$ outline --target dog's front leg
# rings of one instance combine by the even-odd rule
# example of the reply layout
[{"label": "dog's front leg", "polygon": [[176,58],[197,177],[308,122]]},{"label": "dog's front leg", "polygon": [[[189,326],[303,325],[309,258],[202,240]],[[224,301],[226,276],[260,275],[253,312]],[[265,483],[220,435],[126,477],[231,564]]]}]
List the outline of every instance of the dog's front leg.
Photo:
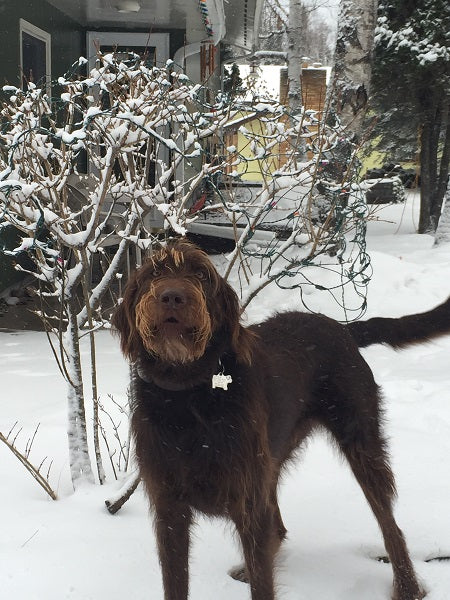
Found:
[{"label": "dog's front leg", "polygon": [[274,600],[274,583],[273,579],[274,557],[280,543],[279,537],[273,535],[274,529],[274,516],[270,509],[252,510],[250,514],[233,516],[241,541],[245,562],[245,575],[250,585],[252,600]]},{"label": "dog's front leg", "polygon": [[189,533],[192,517],[189,506],[165,498],[159,500],[155,508],[155,529],[162,574],[165,600],[187,600],[189,584]]}]

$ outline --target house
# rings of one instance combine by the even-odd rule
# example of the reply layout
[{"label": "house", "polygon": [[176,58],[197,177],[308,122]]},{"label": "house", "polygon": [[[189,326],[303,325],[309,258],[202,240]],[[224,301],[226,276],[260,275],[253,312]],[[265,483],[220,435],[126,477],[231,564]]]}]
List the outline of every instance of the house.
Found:
[{"label": "house", "polygon": [[[132,51],[146,54],[158,65],[166,62],[169,58],[182,67],[191,79],[198,82],[207,81],[211,87],[221,88],[221,62],[225,45],[234,48],[234,52],[241,56],[251,53],[257,36],[263,0],[19,0],[0,0],[0,87],[6,84],[24,88],[30,83],[45,84],[49,95],[61,93],[51,86],[83,55],[93,66],[97,51]],[[11,260],[0,253],[0,294],[17,283],[22,277],[13,267]],[[12,227],[0,230],[0,247],[14,247],[19,234]]]},{"label": "house", "polygon": [[[0,27],[2,43],[0,49],[0,80],[15,85],[24,85],[30,79],[36,82],[45,77],[49,82],[58,78],[81,56],[94,57],[97,49],[104,50],[126,48],[137,52],[150,49],[154,54],[157,63],[164,63],[169,57],[186,67],[187,74],[194,80],[216,75],[220,79],[220,50],[224,43],[237,48],[237,54],[243,55],[251,51],[258,32],[262,0],[104,0],[3,0],[0,4]],[[201,52],[201,44],[213,44],[214,52]]]},{"label": "house", "polygon": [[[302,101],[305,110],[313,112],[319,123],[323,117],[327,90],[327,80],[330,68],[317,63],[312,64],[304,63],[302,69],[301,77],[302,87]],[[260,162],[252,153],[248,140],[237,129],[229,134],[227,140],[227,146],[235,146],[240,155],[246,158],[248,162],[240,164],[237,168],[243,182],[260,182],[264,179]],[[272,148],[270,158],[264,162],[264,171],[272,173],[278,170],[286,163],[286,159],[292,155],[292,145],[285,141]],[[273,79],[272,84],[278,78],[279,88],[278,97],[281,104],[288,106],[288,71],[286,67],[270,67],[267,75]],[[263,125],[259,119],[247,122],[246,126],[256,138],[260,137],[262,141],[264,137]],[[308,129],[311,133],[313,138],[318,132],[318,125],[309,125]],[[267,67],[260,68],[264,80]],[[241,117],[246,116],[243,111]],[[288,121],[287,116],[284,121]]]}]

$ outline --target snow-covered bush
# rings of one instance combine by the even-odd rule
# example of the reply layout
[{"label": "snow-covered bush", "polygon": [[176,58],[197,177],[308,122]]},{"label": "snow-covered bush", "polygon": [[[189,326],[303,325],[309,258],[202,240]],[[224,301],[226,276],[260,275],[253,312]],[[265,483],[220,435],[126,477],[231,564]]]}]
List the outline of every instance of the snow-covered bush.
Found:
[{"label": "snow-covered bush", "polygon": [[[183,234],[206,214],[234,226],[236,246],[229,258],[228,274],[233,266],[247,279],[245,305],[270,281],[287,288],[314,284],[312,267],[323,266],[337,275],[328,288],[332,292],[349,280],[357,290],[366,283],[368,262],[364,249],[366,209],[361,191],[354,183],[355,151],[339,130],[329,128],[311,112],[289,118],[283,105],[244,94],[230,102],[224,96],[207,105],[210,95],[202,86],[194,84],[169,61],[163,68],[149,66],[137,56],[99,55],[96,67],[85,75],[86,61],[82,58],[69,75],[59,79],[60,99],[50,101],[44,91],[30,84],[27,92],[8,86],[4,89],[8,97],[2,108],[2,131],[0,137],[0,224],[12,225],[22,232],[22,244],[9,252],[27,251],[36,265],[33,274],[40,286],[43,318],[68,387],[69,417],[69,444],[72,479],[75,485],[80,479],[94,480],[88,448],[88,438],[94,441],[98,479],[103,482],[95,359],[95,331],[102,323],[102,299],[118,282],[127,262],[139,260],[141,251],[147,251],[158,238],[173,234]],[[79,341],[88,332],[91,340],[91,394],[94,428],[92,435],[87,432],[86,405]],[[240,198],[241,183],[249,169],[257,169],[260,181],[251,197]],[[299,156],[298,149],[306,140],[309,160]],[[102,266],[92,278],[92,265],[100,258]],[[333,156],[344,162],[333,172]],[[238,146],[229,142],[237,132],[240,136]],[[269,234],[258,239],[258,231]],[[203,194],[208,201],[199,202]]]}]

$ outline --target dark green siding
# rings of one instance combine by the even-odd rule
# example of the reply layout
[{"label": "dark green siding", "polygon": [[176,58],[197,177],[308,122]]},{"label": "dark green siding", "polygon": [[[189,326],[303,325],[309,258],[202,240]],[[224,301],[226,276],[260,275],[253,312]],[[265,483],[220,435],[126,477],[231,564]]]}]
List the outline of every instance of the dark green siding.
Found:
[{"label": "dark green siding", "polygon": [[[51,54],[52,58],[51,71],[52,79],[56,79],[67,71],[70,66],[85,50],[85,31],[83,27],[66,16],[44,0],[0,0],[0,87],[7,83],[13,85],[20,86],[20,57],[19,22],[20,18],[45,31],[51,35]],[[13,266],[14,260],[0,252],[0,292],[23,279],[23,274],[15,270]],[[0,247],[4,245],[10,248],[14,247],[19,241],[19,234],[12,228],[3,231]],[[18,262],[27,261],[26,256],[20,256]],[[29,268],[31,264],[25,264]]]},{"label": "dark green siding", "polygon": [[[55,8],[45,0],[0,0],[0,90],[3,85],[8,84],[20,87],[20,45],[19,35],[20,31],[19,22],[21,18],[51,35],[51,76],[53,81],[68,71],[71,65],[81,56],[86,54],[86,28]],[[20,234],[13,227],[9,227],[0,234],[0,293],[7,288],[14,285],[23,279],[23,275],[14,269],[14,259],[1,253],[2,246],[11,249],[20,244]],[[171,57],[184,42],[184,32],[179,30],[172,30],[170,37],[170,51]],[[26,255],[16,258],[17,262],[27,261]],[[56,87],[52,90],[55,95],[61,94],[61,90]],[[114,28],[107,27],[94,29],[114,30]],[[31,264],[27,263],[22,265],[29,269]],[[152,29],[155,33],[162,30]],[[137,28],[132,31],[144,31]]]},{"label": "dark green siding", "polygon": [[20,85],[19,65],[20,61],[19,34],[19,19],[22,18],[51,35],[52,57],[51,74],[53,79],[65,73],[70,66],[85,50],[85,31],[83,27],[56,9],[44,0],[0,0],[0,81],[2,85],[6,82],[13,85]]}]

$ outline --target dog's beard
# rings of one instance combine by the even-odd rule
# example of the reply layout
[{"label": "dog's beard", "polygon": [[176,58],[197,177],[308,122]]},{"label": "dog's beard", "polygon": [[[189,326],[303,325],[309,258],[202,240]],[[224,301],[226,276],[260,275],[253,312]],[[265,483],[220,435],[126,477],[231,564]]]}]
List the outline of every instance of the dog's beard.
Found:
[{"label": "dog's beard", "polygon": [[148,352],[166,362],[175,363],[188,363],[200,358],[204,353],[212,332],[212,322],[206,305],[206,301],[202,290],[191,284],[189,287],[188,300],[185,307],[178,309],[169,315],[157,301],[157,293],[154,287],[141,298],[136,307],[136,326],[145,348]]}]

